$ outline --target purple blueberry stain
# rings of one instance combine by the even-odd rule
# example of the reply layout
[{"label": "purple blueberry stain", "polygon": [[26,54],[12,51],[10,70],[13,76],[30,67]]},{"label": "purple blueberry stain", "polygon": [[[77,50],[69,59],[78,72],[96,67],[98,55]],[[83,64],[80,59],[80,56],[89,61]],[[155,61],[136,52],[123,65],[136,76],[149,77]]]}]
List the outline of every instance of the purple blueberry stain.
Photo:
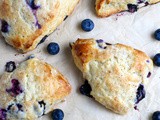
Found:
[{"label": "purple blueberry stain", "polygon": [[6,120],[7,114],[6,115],[7,110],[3,109],[0,108],[0,120]]},{"label": "purple blueberry stain", "polygon": [[148,60],[145,61],[148,63],[150,63],[150,61]]},{"label": "purple blueberry stain", "polygon": [[128,4],[127,7],[128,7],[128,11],[132,13],[136,12],[138,9],[137,5],[133,4]]},{"label": "purple blueberry stain", "polygon": [[1,31],[4,33],[8,33],[10,29],[10,27],[8,23],[6,22],[8,21],[2,20],[1,23]]},{"label": "purple blueberry stain", "polygon": [[34,16],[35,16],[36,21],[35,24],[38,28],[39,30],[41,27],[41,26],[38,21],[37,14],[36,16],[37,12],[37,11],[40,7],[40,5],[36,5],[35,2],[35,0],[26,0],[26,2],[30,7]]},{"label": "purple blueberry stain", "polygon": [[21,89],[20,84],[18,80],[16,79],[12,79],[11,82],[12,83],[12,87],[10,89],[6,89],[6,90],[11,96],[15,97],[23,92],[22,87]]},{"label": "purple blueberry stain", "polygon": [[102,43],[105,42],[101,39],[95,41],[98,43]]},{"label": "purple blueberry stain", "polygon": [[144,98],[145,98],[146,91],[145,93],[144,86],[141,84],[140,84],[137,90],[136,101],[135,103],[137,104]]},{"label": "purple blueberry stain", "polygon": [[11,62],[7,62],[5,66],[5,71],[8,72],[12,72],[16,69],[16,65],[14,61],[9,61]]}]

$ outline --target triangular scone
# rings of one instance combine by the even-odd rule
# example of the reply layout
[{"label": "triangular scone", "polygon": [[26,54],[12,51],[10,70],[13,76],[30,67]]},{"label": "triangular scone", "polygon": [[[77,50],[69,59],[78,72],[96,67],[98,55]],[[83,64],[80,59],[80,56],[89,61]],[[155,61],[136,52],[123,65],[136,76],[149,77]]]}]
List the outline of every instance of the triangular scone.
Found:
[{"label": "triangular scone", "polygon": [[17,49],[22,51],[23,52],[27,52],[34,49],[38,44],[41,40],[45,39],[47,35],[48,35],[55,30],[58,25],[69,15],[70,15],[79,0],[1,0],[0,3],[0,31],[4,37],[7,43],[11,45]]},{"label": "triangular scone", "polygon": [[103,40],[85,39],[79,39],[74,43],[72,45],[72,53],[76,66],[80,69],[83,74],[83,77],[87,80],[90,85],[92,90],[91,94],[98,102],[102,104],[107,108],[115,112],[120,114],[124,114],[128,112],[130,108],[134,108],[134,105],[138,103],[139,101],[145,97],[145,92],[144,90],[147,80],[148,82],[147,78],[149,78],[151,74],[153,65],[152,61],[145,53],[128,46],[120,44],[116,44],[112,45],[104,42]]},{"label": "triangular scone", "polygon": [[158,2],[160,2],[160,0],[96,0],[96,11],[98,16],[102,17],[106,17],[116,13],[128,10],[129,12],[133,12],[137,11],[138,8],[149,5],[150,4],[154,4]]},{"label": "triangular scone", "polygon": [[50,65],[35,58],[33,58],[22,63],[12,72],[5,72],[2,76],[0,80],[0,110],[1,114],[0,115],[0,119],[9,120],[35,120],[39,117],[50,112],[54,108],[53,106],[63,100],[71,91],[71,86],[61,73],[51,66]]}]

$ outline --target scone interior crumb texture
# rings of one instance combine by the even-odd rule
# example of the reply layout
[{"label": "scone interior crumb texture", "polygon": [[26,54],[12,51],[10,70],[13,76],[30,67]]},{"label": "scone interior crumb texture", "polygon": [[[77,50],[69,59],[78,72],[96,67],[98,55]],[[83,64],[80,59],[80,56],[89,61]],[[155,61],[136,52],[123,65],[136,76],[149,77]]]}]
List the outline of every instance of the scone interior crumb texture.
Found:
[{"label": "scone interior crumb texture", "polygon": [[57,103],[61,102],[71,91],[71,87],[70,85],[64,76],[57,70],[48,64],[39,60],[35,58],[34,58],[32,59],[31,59],[21,63],[13,72],[5,72],[2,76],[0,80],[0,95],[1,93],[0,102],[0,119],[5,120],[23,120],[21,119],[30,120],[34,120],[43,115],[48,113],[49,112],[55,108],[53,106]]},{"label": "scone interior crumb texture", "polygon": [[96,0],[96,6],[95,8],[98,16],[102,17],[106,17],[116,13],[128,10],[130,12],[136,12],[138,8],[140,8],[144,6],[146,6],[150,4],[154,4],[158,2],[160,2],[160,0]]},{"label": "scone interior crumb texture", "polygon": [[63,21],[66,16],[70,15],[74,8],[77,4],[79,0],[1,0],[0,3],[0,31],[7,43],[11,45],[17,49],[23,52],[27,52],[33,50],[38,44],[44,36],[48,35],[55,30],[58,25]]},{"label": "scone interior crumb texture", "polygon": [[145,97],[145,92],[144,90],[148,81],[148,79],[150,76],[152,72],[153,66],[152,60],[143,52],[122,44],[116,44],[112,45],[108,43],[106,43],[102,40],[86,39],[79,39],[74,43],[72,45],[72,53],[76,66],[80,69],[83,74],[83,76],[89,83],[92,89],[91,94],[95,99],[96,100],[107,108],[119,114],[125,114],[130,110],[128,109],[133,109],[136,104],[144,97]]}]

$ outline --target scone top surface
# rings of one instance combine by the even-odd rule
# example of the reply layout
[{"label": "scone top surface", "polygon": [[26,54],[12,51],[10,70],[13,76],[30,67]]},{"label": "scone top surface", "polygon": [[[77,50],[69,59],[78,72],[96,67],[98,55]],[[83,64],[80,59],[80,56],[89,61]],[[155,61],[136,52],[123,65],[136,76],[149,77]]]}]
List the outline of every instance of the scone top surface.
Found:
[{"label": "scone top surface", "polygon": [[70,93],[71,89],[71,88],[68,82],[61,73],[54,68],[50,66],[50,65],[39,60],[35,58],[33,58],[22,63],[12,72],[11,73],[5,72],[2,76],[0,80],[0,84],[1,88],[0,89],[0,93],[2,97],[0,99],[0,107],[1,111],[2,109],[6,110],[5,112],[6,116],[6,120],[12,120],[21,119],[30,120],[34,120],[43,115],[44,114],[46,114],[52,110],[53,110],[53,105],[54,105],[64,99],[64,97],[68,95]]},{"label": "scone top surface", "polygon": [[160,0],[96,0],[96,8],[95,6],[97,14],[97,15],[101,17],[106,17],[116,13],[128,10],[128,11],[133,12],[137,11],[137,9],[143,6],[146,6],[150,4],[154,4],[158,2],[160,2]]},{"label": "scone top surface", "polygon": [[17,49],[22,51],[23,52],[27,52],[34,49],[44,36],[49,34],[55,30],[56,28],[64,19],[67,16],[71,13],[78,2],[80,0],[1,0],[0,3],[0,30],[5,39],[7,43],[11,45]]},{"label": "scone top surface", "polygon": [[127,113],[129,109],[133,108],[135,104],[140,102],[136,100],[136,96],[138,87],[141,85],[145,86],[145,85],[148,81],[147,76],[148,78],[150,73],[151,75],[153,65],[152,60],[144,53],[131,47],[125,45],[119,44],[112,45],[104,42],[102,40],[86,39],[79,39],[74,43],[72,45],[72,54],[74,58],[75,63],[77,66],[82,72],[85,79],[88,80],[89,84],[90,84],[92,89],[91,94],[95,99],[106,107],[117,113],[122,114],[123,114]]}]

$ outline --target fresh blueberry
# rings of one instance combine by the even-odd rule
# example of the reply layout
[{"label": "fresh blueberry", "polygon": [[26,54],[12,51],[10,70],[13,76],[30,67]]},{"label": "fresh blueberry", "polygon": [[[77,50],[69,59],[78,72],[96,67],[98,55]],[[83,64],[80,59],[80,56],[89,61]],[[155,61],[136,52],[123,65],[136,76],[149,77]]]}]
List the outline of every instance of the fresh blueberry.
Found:
[{"label": "fresh blueberry", "polygon": [[81,28],[85,31],[88,32],[92,30],[93,30],[94,26],[94,25],[93,21],[89,19],[84,19],[86,20],[83,20],[81,24]]},{"label": "fresh blueberry", "polygon": [[36,10],[41,6],[39,6],[35,4],[35,0],[26,0],[27,4],[34,10]]},{"label": "fresh blueberry", "polygon": [[85,95],[89,97],[92,97],[90,94],[92,90],[90,85],[89,84],[87,80],[86,80],[84,84],[79,88],[81,94]]},{"label": "fresh blueberry", "polygon": [[154,112],[152,116],[152,120],[160,120],[160,111],[155,111],[157,112]]},{"label": "fresh blueberry", "polygon": [[54,55],[58,54],[60,50],[59,45],[56,43],[52,42],[47,46],[47,50],[49,54]]},{"label": "fresh blueberry", "polygon": [[5,66],[5,71],[8,72],[13,72],[16,68],[15,62],[13,61],[9,61],[11,62],[7,62]]},{"label": "fresh blueberry", "polygon": [[7,116],[6,112],[8,112],[4,109],[1,109],[0,107],[0,120],[6,120],[6,116]]},{"label": "fresh blueberry", "polygon": [[157,29],[154,34],[154,36],[156,40],[160,41],[160,29]]},{"label": "fresh blueberry", "polygon": [[160,67],[160,53],[159,53],[155,55],[153,59],[154,64],[159,67]]},{"label": "fresh blueberry", "polygon": [[11,96],[15,97],[23,92],[22,87],[21,89],[20,84],[18,80],[14,79],[11,80],[12,84],[12,88],[8,89],[5,90],[9,93],[10,93]]},{"label": "fresh blueberry", "polygon": [[2,20],[1,23],[2,23],[1,27],[1,31],[5,33],[9,32],[9,28],[10,28],[9,24],[4,20]]},{"label": "fresh blueberry", "polygon": [[54,109],[52,113],[51,116],[52,114],[52,119],[55,120],[63,120],[64,116],[64,114],[62,110],[60,109],[55,109],[55,111]]},{"label": "fresh blueberry", "polygon": [[137,5],[133,4],[128,4],[127,7],[128,7],[128,11],[132,13],[136,12],[138,9]]},{"label": "fresh blueberry", "polygon": [[140,85],[137,90],[136,100],[136,104],[138,104],[144,97],[145,99],[145,93],[144,86],[140,84]]},{"label": "fresh blueberry", "polygon": [[45,35],[38,44],[38,45],[42,43],[47,39],[48,35]]}]

